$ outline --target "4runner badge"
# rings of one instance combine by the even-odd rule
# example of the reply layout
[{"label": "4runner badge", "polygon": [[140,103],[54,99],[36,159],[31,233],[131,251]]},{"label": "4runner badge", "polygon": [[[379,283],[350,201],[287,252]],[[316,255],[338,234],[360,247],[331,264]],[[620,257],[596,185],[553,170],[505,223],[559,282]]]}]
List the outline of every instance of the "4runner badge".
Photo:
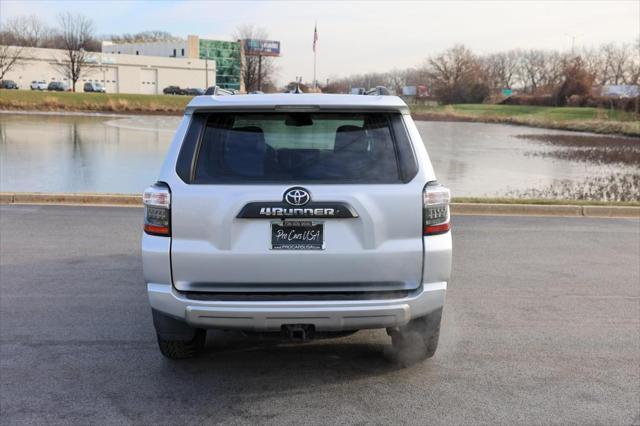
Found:
[{"label": "4runner badge", "polygon": [[254,202],[246,204],[237,216],[239,218],[338,218],[356,218],[358,216],[354,209],[345,203],[339,202],[312,202],[309,192],[305,189],[300,187],[293,187],[285,191],[282,202]]}]

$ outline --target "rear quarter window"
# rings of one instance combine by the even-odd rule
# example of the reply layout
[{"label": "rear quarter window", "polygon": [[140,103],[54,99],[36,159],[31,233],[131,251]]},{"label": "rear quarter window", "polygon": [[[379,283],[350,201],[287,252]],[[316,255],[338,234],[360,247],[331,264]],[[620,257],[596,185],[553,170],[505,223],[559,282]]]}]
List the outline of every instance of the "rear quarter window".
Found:
[{"label": "rear quarter window", "polygon": [[417,163],[400,114],[377,113],[240,113],[194,114],[180,153],[176,170],[185,182],[197,184],[272,183],[345,183],[401,183],[410,181],[417,172]]}]

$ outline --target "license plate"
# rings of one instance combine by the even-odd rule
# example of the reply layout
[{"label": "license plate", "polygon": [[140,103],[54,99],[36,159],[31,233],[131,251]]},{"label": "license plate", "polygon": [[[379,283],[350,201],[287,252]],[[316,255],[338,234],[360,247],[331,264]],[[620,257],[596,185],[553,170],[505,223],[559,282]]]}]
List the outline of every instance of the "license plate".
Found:
[{"label": "license plate", "polygon": [[275,250],[324,250],[324,224],[320,222],[304,221],[285,221],[283,222],[275,222],[271,223],[271,248]]}]

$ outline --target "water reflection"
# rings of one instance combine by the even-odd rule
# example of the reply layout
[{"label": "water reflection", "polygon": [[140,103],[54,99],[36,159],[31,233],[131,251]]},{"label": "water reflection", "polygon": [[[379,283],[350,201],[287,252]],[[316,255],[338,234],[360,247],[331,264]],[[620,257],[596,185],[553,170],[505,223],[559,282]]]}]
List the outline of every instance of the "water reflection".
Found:
[{"label": "water reflection", "polygon": [[176,117],[115,118],[109,117],[26,115],[0,114],[0,191],[86,192],[139,192],[157,177],[160,165],[180,119]]},{"label": "water reflection", "polygon": [[[532,189],[542,190],[551,186],[571,184],[580,185],[592,178],[607,178],[614,174],[638,174],[638,164],[617,164],[604,167],[594,162],[557,158],[546,154],[561,148],[533,139],[517,137],[519,135],[560,135],[564,134],[579,135],[579,133],[496,124],[445,122],[416,122],[427,148],[434,168],[439,180],[450,187],[454,196],[499,196],[519,194]],[[537,196],[542,196],[542,192],[536,192]],[[640,140],[632,140],[636,143],[640,144]]]},{"label": "water reflection", "polygon": [[[167,149],[181,118],[161,116],[108,117],[100,116],[11,114],[0,114],[0,191],[85,192],[139,193],[150,183],[155,181]],[[454,196],[495,196],[542,191],[550,186],[562,183],[580,186],[589,179],[600,178],[607,179],[616,174],[638,174],[638,164],[615,164],[604,167],[593,162],[559,158],[544,154],[560,148],[533,138],[518,138],[517,135],[568,134],[567,132],[503,125],[475,123],[417,122],[418,128],[424,140],[439,180],[451,188]]]}]

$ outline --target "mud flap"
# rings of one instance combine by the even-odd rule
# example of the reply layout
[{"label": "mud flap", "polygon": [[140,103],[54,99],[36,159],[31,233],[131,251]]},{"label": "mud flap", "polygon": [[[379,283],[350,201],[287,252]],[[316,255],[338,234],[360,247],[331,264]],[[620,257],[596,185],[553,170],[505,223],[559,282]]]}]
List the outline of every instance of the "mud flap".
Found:
[{"label": "mud flap", "polygon": [[187,323],[166,315],[154,309],[152,309],[153,320],[154,326],[158,334],[162,339],[174,341],[190,341],[196,336],[197,329],[188,325]]}]

